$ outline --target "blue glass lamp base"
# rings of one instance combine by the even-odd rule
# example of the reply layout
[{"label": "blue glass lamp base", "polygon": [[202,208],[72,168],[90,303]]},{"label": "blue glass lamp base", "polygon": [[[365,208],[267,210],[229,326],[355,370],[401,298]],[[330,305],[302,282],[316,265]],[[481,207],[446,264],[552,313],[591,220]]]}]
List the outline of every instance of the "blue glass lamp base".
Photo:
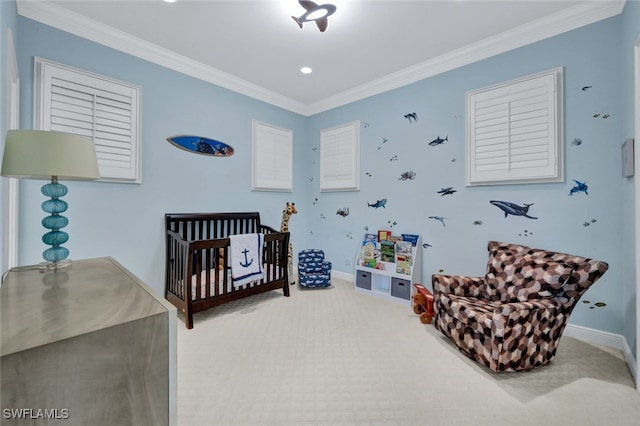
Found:
[{"label": "blue glass lamp base", "polygon": [[66,259],[69,254],[69,250],[61,245],[68,241],[68,234],[60,230],[68,225],[68,219],[60,214],[66,211],[68,207],[67,203],[59,198],[67,194],[68,190],[65,185],[58,183],[57,179],[54,175],[50,183],[43,185],[41,189],[42,194],[51,198],[42,203],[41,207],[45,212],[51,214],[42,220],[42,225],[50,231],[43,235],[42,240],[44,243],[51,246],[43,252],[44,262],[40,264],[40,269],[50,270],[66,268],[70,265],[71,261]]}]

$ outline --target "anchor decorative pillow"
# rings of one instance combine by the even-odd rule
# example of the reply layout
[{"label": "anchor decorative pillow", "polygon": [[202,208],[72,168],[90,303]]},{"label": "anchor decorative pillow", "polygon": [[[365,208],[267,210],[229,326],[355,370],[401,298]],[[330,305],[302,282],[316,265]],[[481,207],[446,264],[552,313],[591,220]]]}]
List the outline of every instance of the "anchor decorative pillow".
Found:
[{"label": "anchor decorative pillow", "polygon": [[262,256],[263,242],[264,234],[255,233],[253,234],[246,234],[230,235],[231,261],[231,270],[234,286],[238,287],[253,281],[261,280],[263,276]]}]

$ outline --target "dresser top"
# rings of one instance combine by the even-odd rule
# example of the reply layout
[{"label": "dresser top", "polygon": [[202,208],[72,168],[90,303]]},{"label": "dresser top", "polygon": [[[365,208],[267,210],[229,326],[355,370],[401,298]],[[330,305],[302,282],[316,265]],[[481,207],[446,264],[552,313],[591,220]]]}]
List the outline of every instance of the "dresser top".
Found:
[{"label": "dresser top", "polygon": [[18,268],[9,272],[0,289],[0,352],[2,356],[84,334],[169,311],[175,309],[111,257],[99,258],[73,261],[71,269],[63,271],[41,273],[38,269]]}]

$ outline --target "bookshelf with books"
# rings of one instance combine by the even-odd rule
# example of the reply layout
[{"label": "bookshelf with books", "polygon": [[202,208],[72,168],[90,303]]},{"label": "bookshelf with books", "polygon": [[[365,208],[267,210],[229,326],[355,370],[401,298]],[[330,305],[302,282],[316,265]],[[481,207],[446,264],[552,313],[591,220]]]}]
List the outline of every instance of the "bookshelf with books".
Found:
[{"label": "bookshelf with books", "polygon": [[380,231],[376,234],[368,233],[363,235],[355,268],[355,291],[370,294],[378,297],[410,304],[413,287],[412,283],[421,283],[422,244],[420,235],[410,234],[392,235],[390,231]]}]

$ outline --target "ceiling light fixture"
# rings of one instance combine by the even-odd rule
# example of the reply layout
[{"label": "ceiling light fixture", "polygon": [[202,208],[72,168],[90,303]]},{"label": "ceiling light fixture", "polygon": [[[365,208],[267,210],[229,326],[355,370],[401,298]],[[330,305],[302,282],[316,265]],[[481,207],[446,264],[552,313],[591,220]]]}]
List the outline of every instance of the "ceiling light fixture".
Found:
[{"label": "ceiling light fixture", "polygon": [[301,73],[305,74],[309,74],[312,73],[312,68],[305,66],[300,69]]},{"label": "ceiling light fixture", "polygon": [[299,0],[299,4],[307,11],[299,17],[291,16],[292,18],[299,26],[302,30],[304,22],[310,22],[315,21],[316,24],[321,33],[327,29],[328,23],[328,16],[332,15],[336,10],[336,6],[332,4],[317,5],[314,1]]}]

